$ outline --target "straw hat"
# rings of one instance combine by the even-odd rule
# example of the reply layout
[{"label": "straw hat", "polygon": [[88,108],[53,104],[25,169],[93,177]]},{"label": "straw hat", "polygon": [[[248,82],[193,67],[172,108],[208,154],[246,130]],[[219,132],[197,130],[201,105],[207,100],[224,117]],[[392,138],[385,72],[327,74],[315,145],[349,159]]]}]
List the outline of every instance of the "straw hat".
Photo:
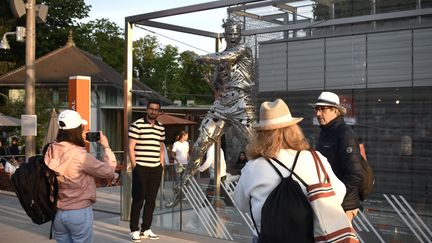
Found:
[{"label": "straw hat", "polygon": [[291,113],[286,103],[281,99],[277,99],[273,102],[266,101],[261,104],[260,109],[260,113],[259,122],[252,123],[252,128],[259,130],[269,130],[281,128],[290,126],[294,125],[304,119],[302,118],[292,117]]},{"label": "straw hat", "polygon": [[319,106],[325,106],[334,107],[338,109],[342,115],[345,115],[347,111],[346,112],[346,108],[340,105],[340,100],[338,95],[334,93],[325,91],[326,92],[322,92],[318,98],[317,102],[313,104],[309,104],[314,107]]}]

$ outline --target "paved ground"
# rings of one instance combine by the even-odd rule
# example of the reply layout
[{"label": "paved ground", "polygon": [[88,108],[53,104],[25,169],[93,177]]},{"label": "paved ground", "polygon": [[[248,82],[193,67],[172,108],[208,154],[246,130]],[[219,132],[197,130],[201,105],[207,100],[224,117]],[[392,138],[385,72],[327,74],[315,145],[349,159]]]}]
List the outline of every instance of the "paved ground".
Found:
[{"label": "paved ground", "polygon": [[[19,243],[24,242],[38,243],[41,242],[48,242],[50,222],[40,226],[32,223],[21,207],[18,200],[13,193],[0,191],[0,243],[5,242]],[[94,243],[100,243],[123,242],[130,242],[128,235],[129,231],[128,226],[128,222],[120,221],[119,214],[115,212],[110,212],[112,208],[118,208],[118,202],[110,201],[106,193],[106,198],[102,199],[100,203],[95,205],[94,216]],[[190,243],[194,242],[217,243],[232,243],[232,241],[225,241],[202,236],[152,227],[153,231],[160,235],[160,239],[152,242],[167,243]],[[141,241],[145,242],[146,240]]]}]

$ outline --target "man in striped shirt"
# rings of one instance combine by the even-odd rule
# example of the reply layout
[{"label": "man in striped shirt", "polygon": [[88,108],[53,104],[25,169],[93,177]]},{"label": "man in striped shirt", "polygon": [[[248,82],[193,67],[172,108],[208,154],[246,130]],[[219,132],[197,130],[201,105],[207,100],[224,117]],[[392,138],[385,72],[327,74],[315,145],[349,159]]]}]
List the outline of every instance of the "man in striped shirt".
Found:
[{"label": "man in striped shirt", "polygon": [[[133,242],[140,242],[142,238],[153,239],[157,239],[160,237],[153,233],[150,228],[152,221],[157,193],[159,189],[164,163],[164,151],[165,129],[162,123],[156,120],[160,112],[161,107],[160,102],[151,100],[147,105],[147,114],[144,118],[139,119],[132,123],[129,129],[129,155],[133,169],[132,174],[132,200],[130,218],[130,237]],[[141,232],[138,226],[140,213],[145,199],[144,209],[142,217]]]}]

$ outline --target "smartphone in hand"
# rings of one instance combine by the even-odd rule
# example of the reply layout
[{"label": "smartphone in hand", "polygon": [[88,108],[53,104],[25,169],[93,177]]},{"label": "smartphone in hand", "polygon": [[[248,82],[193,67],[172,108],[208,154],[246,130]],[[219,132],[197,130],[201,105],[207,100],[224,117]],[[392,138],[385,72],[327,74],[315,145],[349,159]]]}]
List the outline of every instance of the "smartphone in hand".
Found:
[{"label": "smartphone in hand", "polygon": [[96,142],[100,140],[100,132],[87,132],[86,135],[86,140],[90,142]]}]

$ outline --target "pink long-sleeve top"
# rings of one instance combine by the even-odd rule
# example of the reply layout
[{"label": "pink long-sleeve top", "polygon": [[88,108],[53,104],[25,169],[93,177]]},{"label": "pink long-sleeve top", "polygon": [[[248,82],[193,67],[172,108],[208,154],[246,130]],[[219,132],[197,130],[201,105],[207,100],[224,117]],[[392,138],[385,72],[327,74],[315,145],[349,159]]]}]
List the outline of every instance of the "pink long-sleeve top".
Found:
[{"label": "pink long-sleeve top", "polygon": [[104,149],[103,161],[98,160],[92,155],[88,153],[84,147],[77,146],[67,142],[54,142],[49,148],[45,156],[45,162],[49,168],[57,172],[59,184],[59,197],[57,205],[58,209],[63,210],[69,210],[86,208],[96,202],[96,190],[95,177],[109,179],[114,177],[115,170],[117,163],[114,153],[108,148]]}]

